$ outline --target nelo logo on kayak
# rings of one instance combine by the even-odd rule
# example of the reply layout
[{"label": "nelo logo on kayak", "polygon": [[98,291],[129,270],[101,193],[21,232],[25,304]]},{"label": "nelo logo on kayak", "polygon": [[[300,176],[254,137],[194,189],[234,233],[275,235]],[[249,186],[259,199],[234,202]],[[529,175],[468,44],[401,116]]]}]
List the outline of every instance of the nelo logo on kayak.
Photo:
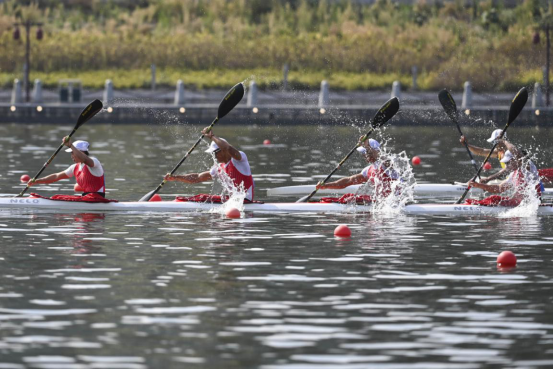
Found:
[{"label": "nelo logo on kayak", "polygon": [[474,212],[480,212],[481,210],[482,209],[478,207],[466,206],[455,206],[454,209],[456,211]]},{"label": "nelo logo on kayak", "polygon": [[40,202],[39,199],[10,199],[10,203],[28,204],[37,204]]}]

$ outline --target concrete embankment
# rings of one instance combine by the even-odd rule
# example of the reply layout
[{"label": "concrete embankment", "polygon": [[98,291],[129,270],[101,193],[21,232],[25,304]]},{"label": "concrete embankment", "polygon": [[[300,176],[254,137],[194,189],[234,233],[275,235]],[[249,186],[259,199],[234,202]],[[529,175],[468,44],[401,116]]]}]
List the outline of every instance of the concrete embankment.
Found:
[{"label": "concrete embankment", "polygon": [[[218,104],[226,91],[186,91],[181,101],[175,103],[174,92],[168,89],[155,91],[145,90],[115,91],[112,101],[105,101],[102,91],[84,91],[79,102],[69,103],[60,103],[55,91],[45,91],[43,102],[38,102],[12,104],[7,96],[9,91],[0,91],[0,123],[43,123],[74,124],[78,115],[87,103],[95,99],[103,100],[106,109],[94,118],[95,123],[125,124],[130,123],[167,124],[177,124],[181,123],[207,125],[216,117]],[[347,125],[356,122],[369,121],[378,108],[390,97],[390,92],[382,91],[362,91],[350,92],[330,91],[327,100],[322,104],[319,91],[259,91],[255,102],[245,96],[243,100],[225,119],[228,124],[244,124]],[[451,124],[438,101],[437,93],[407,91],[400,94],[401,109],[392,122],[396,125],[406,125],[427,126]],[[501,127],[506,123],[510,104],[514,94],[479,94],[473,93],[471,105],[462,106],[462,93],[453,93],[453,97],[458,103],[461,123],[467,125],[495,124]],[[518,126],[552,127],[553,120],[552,107],[533,107],[530,100],[516,121]]]}]

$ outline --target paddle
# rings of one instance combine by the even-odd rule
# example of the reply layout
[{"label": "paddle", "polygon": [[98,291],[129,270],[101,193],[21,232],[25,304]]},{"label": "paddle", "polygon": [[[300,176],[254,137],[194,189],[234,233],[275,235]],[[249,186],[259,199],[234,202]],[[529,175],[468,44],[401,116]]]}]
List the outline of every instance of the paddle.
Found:
[{"label": "paddle", "polygon": [[[387,101],[377,112],[373,118],[371,122],[371,129],[367,133],[345,157],[341,161],[329,175],[320,183],[323,184],[327,182],[331,177],[342,165],[356,150],[369,136],[375,129],[380,127],[387,123],[399,110],[399,102],[398,98],[394,97]],[[298,203],[307,202],[310,198],[314,196],[318,190],[317,186],[309,195],[302,198],[296,201]]]},{"label": "paddle", "polygon": [[[520,89],[512,101],[509,112],[509,115],[507,123],[502,132],[499,136],[499,139],[503,137],[510,124],[514,121],[523,109],[528,99],[528,93],[526,87]],[[481,165],[476,174],[471,181],[475,181],[475,180],[494,151],[497,145],[497,141],[493,146],[488,155]],[[468,186],[465,191],[456,204],[460,204],[464,200],[472,186]]]},{"label": "paddle", "polygon": [[[463,136],[458,120],[458,114],[456,104],[453,98],[449,92],[445,89],[438,93],[439,100],[449,118],[455,123],[458,130],[461,136]],[[464,139],[464,145],[466,148],[467,152],[476,171],[478,172],[478,168],[476,162],[473,157],[466,141]],[[478,176],[480,178],[479,173]]]},{"label": "paddle", "polygon": [[[72,131],[68,136],[68,138],[71,138],[78,128],[93,117],[103,108],[103,103],[99,100],[95,100],[89,104],[81,113],[75,126]],[[34,182],[51,162],[63,147],[64,143],[63,142],[55,152],[43,166],[39,172],[33,177],[31,181]],[[22,197],[29,187],[30,187],[28,183],[27,185],[21,192],[17,197]]]},{"label": "paddle", "polygon": [[[209,132],[217,122],[218,120],[222,118],[230,112],[241,100],[244,94],[244,87],[242,82],[237,84],[229,90],[221,102],[218,109],[218,114],[211,124],[208,128],[207,132]],[[173,169],[170,173],[172,176],[176,171],[192,152],[204,137],[204,133],[200,137],[181,160]],[[163,187],[166,182],[165,178],[156,189],[148,193],[142,197],[139,201],[142,202],[148,201]]]}]

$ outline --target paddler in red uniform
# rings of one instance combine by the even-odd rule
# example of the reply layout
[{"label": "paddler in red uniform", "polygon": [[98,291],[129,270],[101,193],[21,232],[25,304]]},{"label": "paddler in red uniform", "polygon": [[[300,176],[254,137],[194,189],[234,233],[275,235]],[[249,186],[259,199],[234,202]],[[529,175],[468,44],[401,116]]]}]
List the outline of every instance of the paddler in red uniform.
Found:
[{"label": "paddler in red uniform", "polygon": [[89,156],[89,143],[86,141],[78,140],[74,142],[67,135],[63,140],[64,146],[70,147],[64,151],[71,153],[71,157],[75,164],[72,165],[64,171],[46,176],[35,180],[30,180],[27,185],[31,186],[37,184],[48,184],[73,177],[75,177],[77,183],[81,188],[84,196],[88,194],[96,194],[105,197],[105,184],[104,171],[100,162],[97,158]]},{"label": "paddler in red uniform", "polygon": [[476,200],[470,199],[466,200],[466,204],[482,205],[489,206],[517,206],[525,199],[528,187],[534,184],[537,198],[541,197],[543,188],[540,182],[537,170],[532,170],[528,163],[524,163],[525,159],[517,157],[507,150],[501,160],[501,162],[506,164],[507,171],[510,171],[508,178],[499,184],[492,185],[470,181],[468,185],[472,187],[479,188],[485,191],[496,194],[500,194],[508,191],[512,191],[511,196],[492,195],[482,200]]},{"label": "paddler in red uniform", "polygon": [[235,188],[243,188],[245,192],[245,200],[250,201],[254,201],[254,182],[249,163],[245,153],[238,150],[228,143],[225,139],[215,136],[213,130],[207,131],[207,127],[201,132],[212,141],[209,147],[205,152],[213,155],[217,161],[218,165],[215,165],[208,171],[200,173],[193,173],[182,175],[173,175],[167,174],[164,180],[171,181],[177,181],[191,184],[208,181],[221,176],[227,176],[232,182]]},{"label": "paddler in red uniform", "polygon": [[[492,155],[496,155],[500,163],[502,170],[488,177],[481,177],[480,182],[482,183],[486,183],[492,180],[497,179],[503,177],[504,179],[506,175],[510,172],[507,168],[505,163],[501,161],[504,156],[506,151],[511,150],[512,154],[518,154],[517,150],[514,145],[507,141],[507,137],[505,133],[501,138],[502,131],[501,129],[496,129],[491,133],[491,137],[486,142],[493,143],[498,143]],[[469,150],[475,155],[486,157],[491,150],[471,145],[467,143]],[[466,141],[465,136],[461,136],[460,141],[463,145]]]},{"label": "paddler in red uniform", "polygon": [[[360,173],[351,176],[342,178],[336,181],[317,185],[317,189],[342,189],[352,185],[361,184],[365,183],[369,181],[374,185],[381,196],[388,196],[391,191],[390,181],[398,179],[398,174],[394,169],[390,167],[390,162],[381,160],[381,152],[380,143],[372,138],[363,142],[361,146],[356,149],[362,154],[369,165],[363,169]],[[364,137],[363,135],[360,140]]]}]

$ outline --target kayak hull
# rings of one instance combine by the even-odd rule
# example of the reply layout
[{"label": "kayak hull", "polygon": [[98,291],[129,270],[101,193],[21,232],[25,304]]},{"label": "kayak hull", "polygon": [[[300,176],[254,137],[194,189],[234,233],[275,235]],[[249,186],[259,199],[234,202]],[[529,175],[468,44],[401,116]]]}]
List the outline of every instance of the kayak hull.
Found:
[{"label": "kayak hull", "polygon": [[[0,198],[0,209],[41,210],[60,212],[176,212],[203,212],[216,211],[224,205],[207,203],[166,201],[156,202],[125,202],[97,203],[58,201],[40,198],[22,197],[20,198]],[[372,206],[364,205],[347,205],[335,203],[267,203],[245,204],[243,210],[247,212],[266,213],[297,213],[301,212],[312,213],[368,213],[372,212]],[[451,215],[492,215],[504,213],[512,208],[506,207],[489,207],[474,205],[437,204],[412,204],[405,207],[403,212],[408,214]],[[539,206],[538,215],[552,216],[553,212],[552,206]]]},{"label": "kayak hull", "polygon": [[[454,184],[416,184],[414,188],[414,197],[459,197],[465,192],[466,186]],[[267,190],[267,197],[281,197],[304,196],[309,194],[315,189],[315,185],[299,185],[295,186],[289,186],[273,188]],[[351,193],[356,193],[362,185],[355,185],[340,189],[326,189],[318,190],[316,197],[339,195]],[[480,196],[484,194],[483,190],[475,188],[471,188],[467,196]],[[553,198],[553,188],[546,188],[543,196],[546,198]]]}]

